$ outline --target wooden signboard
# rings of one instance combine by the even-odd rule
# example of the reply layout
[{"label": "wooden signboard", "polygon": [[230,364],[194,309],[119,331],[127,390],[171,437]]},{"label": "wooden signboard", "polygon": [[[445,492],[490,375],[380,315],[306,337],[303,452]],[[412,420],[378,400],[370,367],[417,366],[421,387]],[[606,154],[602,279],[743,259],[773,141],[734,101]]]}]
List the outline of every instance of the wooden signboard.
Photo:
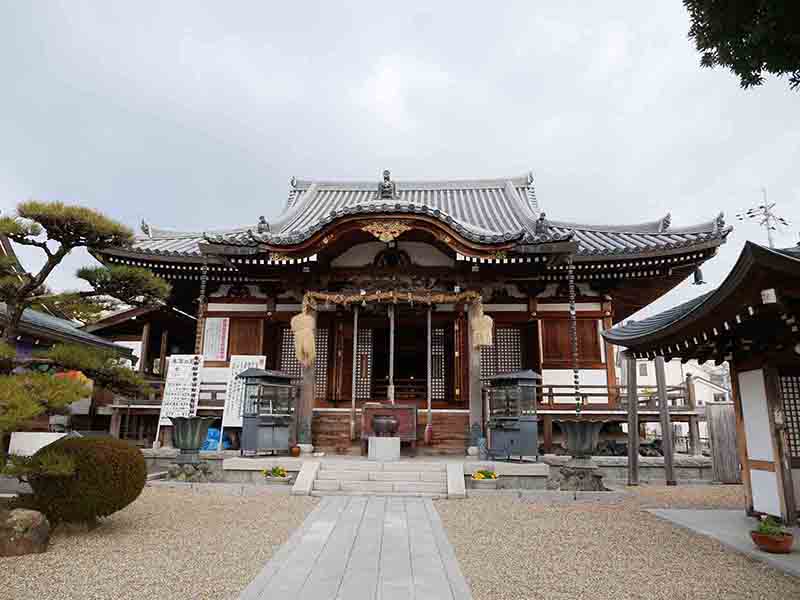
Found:
[{"label": "wooden signboard", "polygon": [[242,427],[242,406],[245,396],[245,381],[237,376],[249,368],[265,369],[266,361],[266,356],[242,355],[232,355],[230,361],[230,371],[226,391],[225,402],[223,416],[222,427]]},{"label": "wooden signboard", "polygon": [[201,374],[203,363],[203,357],[199,355],[171,355],[168,360],[168,371],[160,410],[159,427],[171,425],[170,417],[187,417],[196,415],[199,397]]},{"label": "wooden signboard", "polygon": [[227,361],[228,342],[230,326],[230,319],[226,317],[224,318],[213,317],[205,319],[205,323],[203,341],[203,358],[208,361]]}]

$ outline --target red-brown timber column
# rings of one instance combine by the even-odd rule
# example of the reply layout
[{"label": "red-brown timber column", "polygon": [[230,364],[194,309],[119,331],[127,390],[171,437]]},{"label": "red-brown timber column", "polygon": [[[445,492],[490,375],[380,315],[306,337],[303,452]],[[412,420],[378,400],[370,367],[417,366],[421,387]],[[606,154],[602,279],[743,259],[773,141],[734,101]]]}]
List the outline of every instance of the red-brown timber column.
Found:
[{"label": "red-brown timber column", "polygon": [[[605,347],[606,369],[609,407],[612,408],[619,406],[620,398],[616,375],[616,366],[614,358],[614,347],[610,342],[604,341]],[[603,317],[602,322],[604,331],[610,329],[613,325],[613,310],[611,301],[605,300],[602,304]]]}]

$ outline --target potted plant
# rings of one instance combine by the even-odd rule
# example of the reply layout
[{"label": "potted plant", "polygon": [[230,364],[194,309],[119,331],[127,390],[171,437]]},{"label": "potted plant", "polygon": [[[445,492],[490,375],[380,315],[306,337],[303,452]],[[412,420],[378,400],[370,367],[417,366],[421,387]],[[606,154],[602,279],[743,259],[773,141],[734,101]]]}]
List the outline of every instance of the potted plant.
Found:
[{"label": "potted plant", "polygon": [[477,489],[497,489],[498,477],[496,471],[483,469],[475,472],[471,475],[472,483],[472,488]]},{"label": "potted plant", "polygon": [[265,483],[276,484],[288,484],[291,478],[285,468],[279,466],[275,466],[270,469],[264,469],[260,472],[264,478]]},{"label": "potted plant", "polygon": [[782,524],[775,518],[771,516],[766,516],[761,518],[757,527],[750,534],[753,541],[760,550],[771,553],[786,554],[790,552],[793,544],[793,534],[784,528]]}]

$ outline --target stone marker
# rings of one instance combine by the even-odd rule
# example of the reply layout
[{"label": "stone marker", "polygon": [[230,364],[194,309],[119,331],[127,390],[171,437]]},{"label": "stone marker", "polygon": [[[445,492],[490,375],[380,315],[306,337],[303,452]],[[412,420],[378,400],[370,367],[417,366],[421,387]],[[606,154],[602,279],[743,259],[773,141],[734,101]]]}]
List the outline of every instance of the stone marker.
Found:
[{"label": "stone marker", "polygon": [[50,524],[44,515],[37,511],[25,509],[16,509],[9,511],[0,511],[0,556],[17,556],[35,553],[44,553],[47,549],[50,533]]},{"label": "stone marker", "polygon": [[370,436],[368,446],[368,456],[369,460],[378,461],[396,461],[400,459],[400,443],[401,441],[399,437],[380,437]]}]

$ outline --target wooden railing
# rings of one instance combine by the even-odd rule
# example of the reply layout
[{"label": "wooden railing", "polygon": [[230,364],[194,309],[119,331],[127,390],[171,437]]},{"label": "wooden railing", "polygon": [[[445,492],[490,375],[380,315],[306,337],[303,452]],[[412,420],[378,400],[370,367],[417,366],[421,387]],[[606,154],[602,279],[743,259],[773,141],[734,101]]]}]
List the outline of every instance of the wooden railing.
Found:
[{"label": "wooden railing", "polygon": [[[549,385],[545,383],[536,386],[537,390],[540,408],[557,408],[565,405],[574,406],[580,397],[584,408],[589,409],[593,406],[627,409],[628,401],[628,387],[621,385],[608,386],[598,385],[579,385],[577,389],[572,385]],[[667,387],[667,396],[670,410],[676,411],[690,409],[687,390],[685,385]],[[655,388],[646,386],[637,386],[637,396],[639,409],[659,409],[658,393]]]}]

